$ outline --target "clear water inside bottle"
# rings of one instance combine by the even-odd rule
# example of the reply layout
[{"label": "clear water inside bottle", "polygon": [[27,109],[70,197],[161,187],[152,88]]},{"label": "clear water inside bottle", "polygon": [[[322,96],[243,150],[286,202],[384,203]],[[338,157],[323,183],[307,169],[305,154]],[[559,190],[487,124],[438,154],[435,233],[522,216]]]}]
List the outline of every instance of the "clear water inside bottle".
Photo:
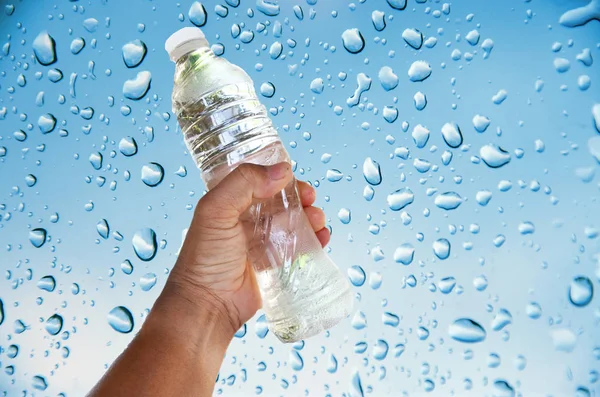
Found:
[{"label": "clear water inside bottle", "polygon": [[[324,252],[301,205],[295,180],[272,199],[256,201],[242,217],[248,240],[248,254],[256,273],[263,301],[263,309],[267,317],[271,331],[283,342],[292,342],[306,338],[334,325],[349,314],[352,308],[353,298],[348,281]],[[198,166],[202,171],[202,177],[210,190],[241,163],[251,163],[268,165],[290,160],[263,106],[258,100],[251,80],[241,69],[221,58],[217,58],[207,49],[201,49],[178,60],[173,97],[173,104],[188,148]]]}]

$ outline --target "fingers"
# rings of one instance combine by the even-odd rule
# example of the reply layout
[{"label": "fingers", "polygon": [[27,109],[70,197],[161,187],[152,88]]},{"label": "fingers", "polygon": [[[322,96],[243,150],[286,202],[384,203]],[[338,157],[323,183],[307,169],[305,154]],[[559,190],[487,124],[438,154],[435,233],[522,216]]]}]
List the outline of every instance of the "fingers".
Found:
[{"label": "fingers", "polygon": [[322,246],[323,247],[324,247],[329,243],[330,239],[330,233],[328,229],[327,228],[323,228],[315,233],[320,242]]},{"label": "fingers", "polygon": [[269,166],[263,166],[252,164],[242,164],[228,175],[214,188],[207,193],[200,201],[196,211],[201,214],[205,221],[214,220],[216,226],[220,228],[230,228],[237,224],[239,218],[251,205],[254,199],[265,199],[273,196],[284,188],[292,179],[291,165],[285,162]]},{"label": "fingers", "polygon": [[297,185],[300,198],[302,206],[305,207],[311,206],[315,202],[316,196],[316,191],[312,186],[305,182],[301,181],[297,181]]},{"label": "fingers", "polygon": [[309,220],[312,227],[313,231],[318,231],[325,227],[326,222],[326,218],[324,212],[320,209],[316,207],[305,207],[304,210]]}]

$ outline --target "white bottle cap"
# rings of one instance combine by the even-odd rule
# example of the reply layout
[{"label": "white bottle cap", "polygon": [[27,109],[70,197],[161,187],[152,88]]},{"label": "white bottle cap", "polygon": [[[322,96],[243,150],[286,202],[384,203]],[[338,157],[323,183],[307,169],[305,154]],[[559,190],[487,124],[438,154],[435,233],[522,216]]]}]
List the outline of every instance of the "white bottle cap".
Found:
[{"label": "white bottle cap", "polygon": [[165,42],[165,49],[169,54],[171,60],[175,62],[183,55],[198,48],[204,47],[208,47],[208,43],[203,32],[198,27],[184,27],[171,35]]}]

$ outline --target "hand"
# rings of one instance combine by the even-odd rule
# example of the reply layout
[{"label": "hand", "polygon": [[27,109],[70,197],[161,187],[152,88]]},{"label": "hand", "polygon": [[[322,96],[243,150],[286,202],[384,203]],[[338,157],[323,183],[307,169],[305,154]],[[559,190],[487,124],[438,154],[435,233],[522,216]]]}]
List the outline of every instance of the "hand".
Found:
[{"label": "hand", "polygon": [[[293,180],[290,164],[281,163],[269,167],[247,164],[242,164],[199,200],[194,216],[178,258],[168,282],[193,302],[202,305],[210,305],[220,319],[230,325],[232,334],[251,318],[261,306],[261,298],[254,271],[248,257],[248,240],[241,221],[241,216],[251,205],[253,200],[271,198]],[[318,238],[324,247],[330,240],[329,230],[325,226],[326,219],[322,210],[312,206],[316,197],[315,189],[304,182],[298,182],[298,189],[302,205]]]}]

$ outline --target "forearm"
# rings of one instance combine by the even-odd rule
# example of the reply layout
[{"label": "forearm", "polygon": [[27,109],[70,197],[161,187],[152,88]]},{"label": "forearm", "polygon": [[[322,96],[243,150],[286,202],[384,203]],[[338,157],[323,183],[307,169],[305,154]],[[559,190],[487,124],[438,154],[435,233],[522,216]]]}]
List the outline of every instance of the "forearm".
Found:
[{"label": "forearm", "polygon": [[112,396],[210,396],[227,347],[233,336],[230,323],[223,319],[223,314],[215,304],[210,296],[205,296],[199,290],[191,293],[168,281],[165,287],[137,336],[111,367],[100,382],[90,393],[89,397]]}]

